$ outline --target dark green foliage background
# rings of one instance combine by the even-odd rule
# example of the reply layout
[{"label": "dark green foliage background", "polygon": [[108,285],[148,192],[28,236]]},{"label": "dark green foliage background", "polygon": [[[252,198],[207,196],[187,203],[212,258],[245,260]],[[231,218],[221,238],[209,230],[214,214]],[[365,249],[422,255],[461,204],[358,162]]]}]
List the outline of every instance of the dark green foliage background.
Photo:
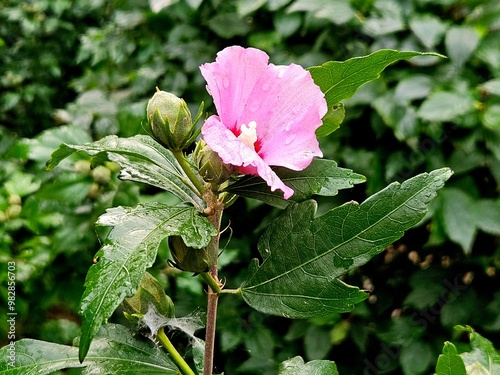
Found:
[{"label": "dark green foliage background", "polygon": [[[216,52],[232,44],[257,47],[268,52],[274,64],[298,63],[306,67],[368,54],[381,48],[439,52],[449,58],[422,57],[390,66],[379,79],[362,87],[354,97],[345,102],[346,118],[340,129],[320,141],[326,157],[367,177],[367,182],[331,198],[319,198],[319,212],[350,200],[360,201],[395,181],[448,165],[456,172],[434,202],[426,220],[369,263],[344,277],[349,284],[373,290],[371,297],[352,312],[317,320],[290,320],[259,314],[231,295],[220,298],[216,366],[228,374],[275,374],[279,362],[300,354],[305,360],[328,359],[337,362],[340,374],[431,374],[444,341],[453,340],[460,348],[466,341],[451,328],[457,324],[469,324],[499,347],[500,337],[500,197],[500,6],[497,1],[421,0],[261,0],[255,1],[179,0],[155,13],[145,1],[0,0],[0,257],[2,265],[14,258],[17,266],[17,336],[68,344],[79,334],[78,308],[85,276],[104,235],[93,224],[106,208],[117,205],[132,206],[140,202],[173,202],[171,197],[152,188],[118,180],[116,167],[110,163],[90,171],[86,155],[76,155],[51,172],[44,171],[45,163],[61,142],[79,144],[111,134],[129,136],[144,132],[145,106],[157,87],[183,97],[195,112],[202,99],[210,113],[214,110],[198,65],[214,60]],[[232,231],[226,231],[222,242],[221,273],[230,288],[239,286],[249,260],[257,255],[256,244],[267,223],[281,211],[250,200],[240,199],[226,211]],[[176,304],[176,316],[192,314],[205,299],[201,282],[168,266],[168,248],[163,246],[153,270]],[[0,270],[1,306],[7,306],[6,267]],[[7,321],[0,321],[1,346],[6,344]],[[113,320],[124,322],[118,312]]]}]

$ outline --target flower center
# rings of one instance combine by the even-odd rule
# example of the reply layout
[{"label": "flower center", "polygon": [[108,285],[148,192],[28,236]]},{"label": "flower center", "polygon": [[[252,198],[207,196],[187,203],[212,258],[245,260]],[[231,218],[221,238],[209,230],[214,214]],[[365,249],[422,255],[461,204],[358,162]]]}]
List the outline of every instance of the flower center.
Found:
[{"label": "flower center", "polygon": [[248,125],[242,124],[240,129],[241,133],[240,134],[237,138],[243,143],[252,149],[255,149],[254,145],[257,140],[257,136],[256,129],[257,125],[255,121],[251,121]]}]

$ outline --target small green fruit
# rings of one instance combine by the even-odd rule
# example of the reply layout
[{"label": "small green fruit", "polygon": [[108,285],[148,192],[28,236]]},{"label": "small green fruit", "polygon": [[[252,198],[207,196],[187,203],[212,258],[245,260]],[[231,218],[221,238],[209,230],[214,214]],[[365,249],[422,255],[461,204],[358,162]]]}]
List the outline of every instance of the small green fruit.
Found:
[{"label": "small green fruit", "polygon": [[101,185],[105,185],[109,183],[111,179],[111,170],[106,167],[102,165],[99,165],[91,171],[91,173],[93,180],[97,183]]}]

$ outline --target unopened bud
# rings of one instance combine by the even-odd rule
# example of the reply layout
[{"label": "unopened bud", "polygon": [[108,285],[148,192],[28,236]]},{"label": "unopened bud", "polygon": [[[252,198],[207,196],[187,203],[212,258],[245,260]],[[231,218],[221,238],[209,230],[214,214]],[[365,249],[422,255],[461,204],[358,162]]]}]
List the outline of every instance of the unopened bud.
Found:
[{"label": "unopened bud", "polygon": [[180,236],[170,236],[168,241],[170,252],[174,260],[174,266],[184,271],[192,272],[194,273],[207,272],[212,262],[208,258],[208,256],[204,249],[198,249],[187,246]]},{"label": "unopened bud", "polygon": [[149,101],[147,107],[147,115],[151,131],[156,140],[171,150],[181,150],[185,148],[194,141],[195,127],[192,122],[190,110],[184,100],[168,92],[158,90]]},{"label": "unopened bud", "polygon": [[232,169],[228,165],[224,164],[222,160],[217,153],[212,150],[204,141],[200,141],[197,146],[195,152],[195,156],[199,171],[200,174],[204,180],[212,185],[212,190],[216,191],[218,186],[229,178],[233,173]]}]

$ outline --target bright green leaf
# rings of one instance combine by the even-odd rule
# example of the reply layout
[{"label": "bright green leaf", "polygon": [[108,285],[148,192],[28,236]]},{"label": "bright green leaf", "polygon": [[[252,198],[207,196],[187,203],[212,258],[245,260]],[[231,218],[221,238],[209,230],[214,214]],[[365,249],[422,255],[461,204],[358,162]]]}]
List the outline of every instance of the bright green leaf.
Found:
[{"label": "bright green leaf", "polygon": [[452,173],[447,167],[428,173],[421,174],[401,184],[393,183],[361,204],[350,202],[334,209],[315,219],[316,203],[310,200],[299,204],[290,205],[281,216],[271,223],[257,245],[263,262],[259,265],[257,258],[252,262],[248,279],[241,285],[241,292],[244,299],[249,305],[261,312],[295,318],[317,317],[352,310],[355,304],[366,298],[366,294],[355,287],[348,286],[337,278],[343,274],[367,262],[374,256],[382,251],[422,219],[427,211],[426,205],[430,202]]},{"label": "bright green leaf", "polygon": [[387,66],[400,60],[407,60],[413,57],[426,55],[437,56],[441,56],[434,53],[408,52],[402,52],[394,50],[379,50],[367,56],[352,58],[343,62],[332,61],[327,62],[320,66],[316,66],[308,68],[315,82],[325,94],[326,99],[329,106],[334,105],[345,99],[351,98],[358,88],[364,84],[378,78],[380,74]]},{"label": "bright green leaf", "polygon": [[457,353],[456,347],[452,343],[447,341],[444,345],[442,352],[443,354],[439,355],[436,367],[436,375],[467,375],[464,363],[460,356]]},{"label": "bright green leaf", "polygon": [[276,207],[283,208],[287,207],[291,201],[302,201],[309,198],[313,195],[332,196],[336,195],[340,189],[352,188],[354,184],[362,183],[366,180],[364,176],[352,172],[351,170],[338,167],[336,163],[332,160],[322,159],[313,159],[311,165],[303,171],[293,171],[287,168],[277,167],[274,170],[285,184],[296,191],[290,200],[284,200],[281,192],[271,192],[268,186],[261,178],[254,176],[246,176],[242,178],[228,187],[227,191],[243,196],[260,200]]},{"label": "bright green leaf", "polygon": [[316,136],[319,138],[324,137],[330,134],[339,128],[345,117],[345,109],[343,103],[338,103],[335,105],[331,106],[328,112],[323,118],[323,123],[316,131]]},{"label": "bright green leaf", "polygon": [[279,369],[278,375],[302,375],[306,374],[323,375],[338,375],[337,367],[334,362],[325,360],[315,360],[305,363],[302,357],[296,356],[281,363]]},{"label": "bright green leaf", "polygon": [[159,244],[165,238],[169,236],[181,236],[187,246],[198,248],[206,246],[216,231],[212,224],[205,218],[199,215],[193,207],[172,207],[159,203],[139,204],[134,208],[117,207],[108,209],[105,214],[101,215],[97,224],[103,226],[108,226],[112,228],[103,246],[96,255],[97,263],[90,267],[85,283],[86,288],[82,297],[81,308],[83,318],[80,351],[80,358],[84,358],[94,335],[112,314],[125,297],[133,295],[140,283],[147,268],[151,266],[155,260]]},{"label": "bright green leaf", "polygon": [[106,158],[119,164],[121,168],[120,179],[140,182],[152,185],[168,191],[180,198],[184,202],[190,202],[201,211],[204,204],[200,197],[195,193],[196,189],[185,174],[172,153],[148,136],[143,135],[127,138],[119,138],[115,136],[108,136],[98,141],[81,145],[73,145],[63,144],[53,153],[51,158],[47,163],[47,169],[52,169],[70,155],[77,151],[84,151],[101,161]]},{"label": "bright green leaf", "polygon": [[90,347],[88,354],[84,362],[80,363],[78,356],[78,348],[30,339],[23,339],[15,343],[16,353],[16,368],[7,368],[8,352],[8,346],[3,347],[0,351],[0,374],[5,375],[39,375],[50,374],[58,370],[70,368],[80,368],[85,367],[82,374],[118,374],[122,375],[155,374],[178,375],[179,371],[166,354],[150,341],[142,340],[136,336],[135,332],[119,325],[109,324],[102,328]]}]

